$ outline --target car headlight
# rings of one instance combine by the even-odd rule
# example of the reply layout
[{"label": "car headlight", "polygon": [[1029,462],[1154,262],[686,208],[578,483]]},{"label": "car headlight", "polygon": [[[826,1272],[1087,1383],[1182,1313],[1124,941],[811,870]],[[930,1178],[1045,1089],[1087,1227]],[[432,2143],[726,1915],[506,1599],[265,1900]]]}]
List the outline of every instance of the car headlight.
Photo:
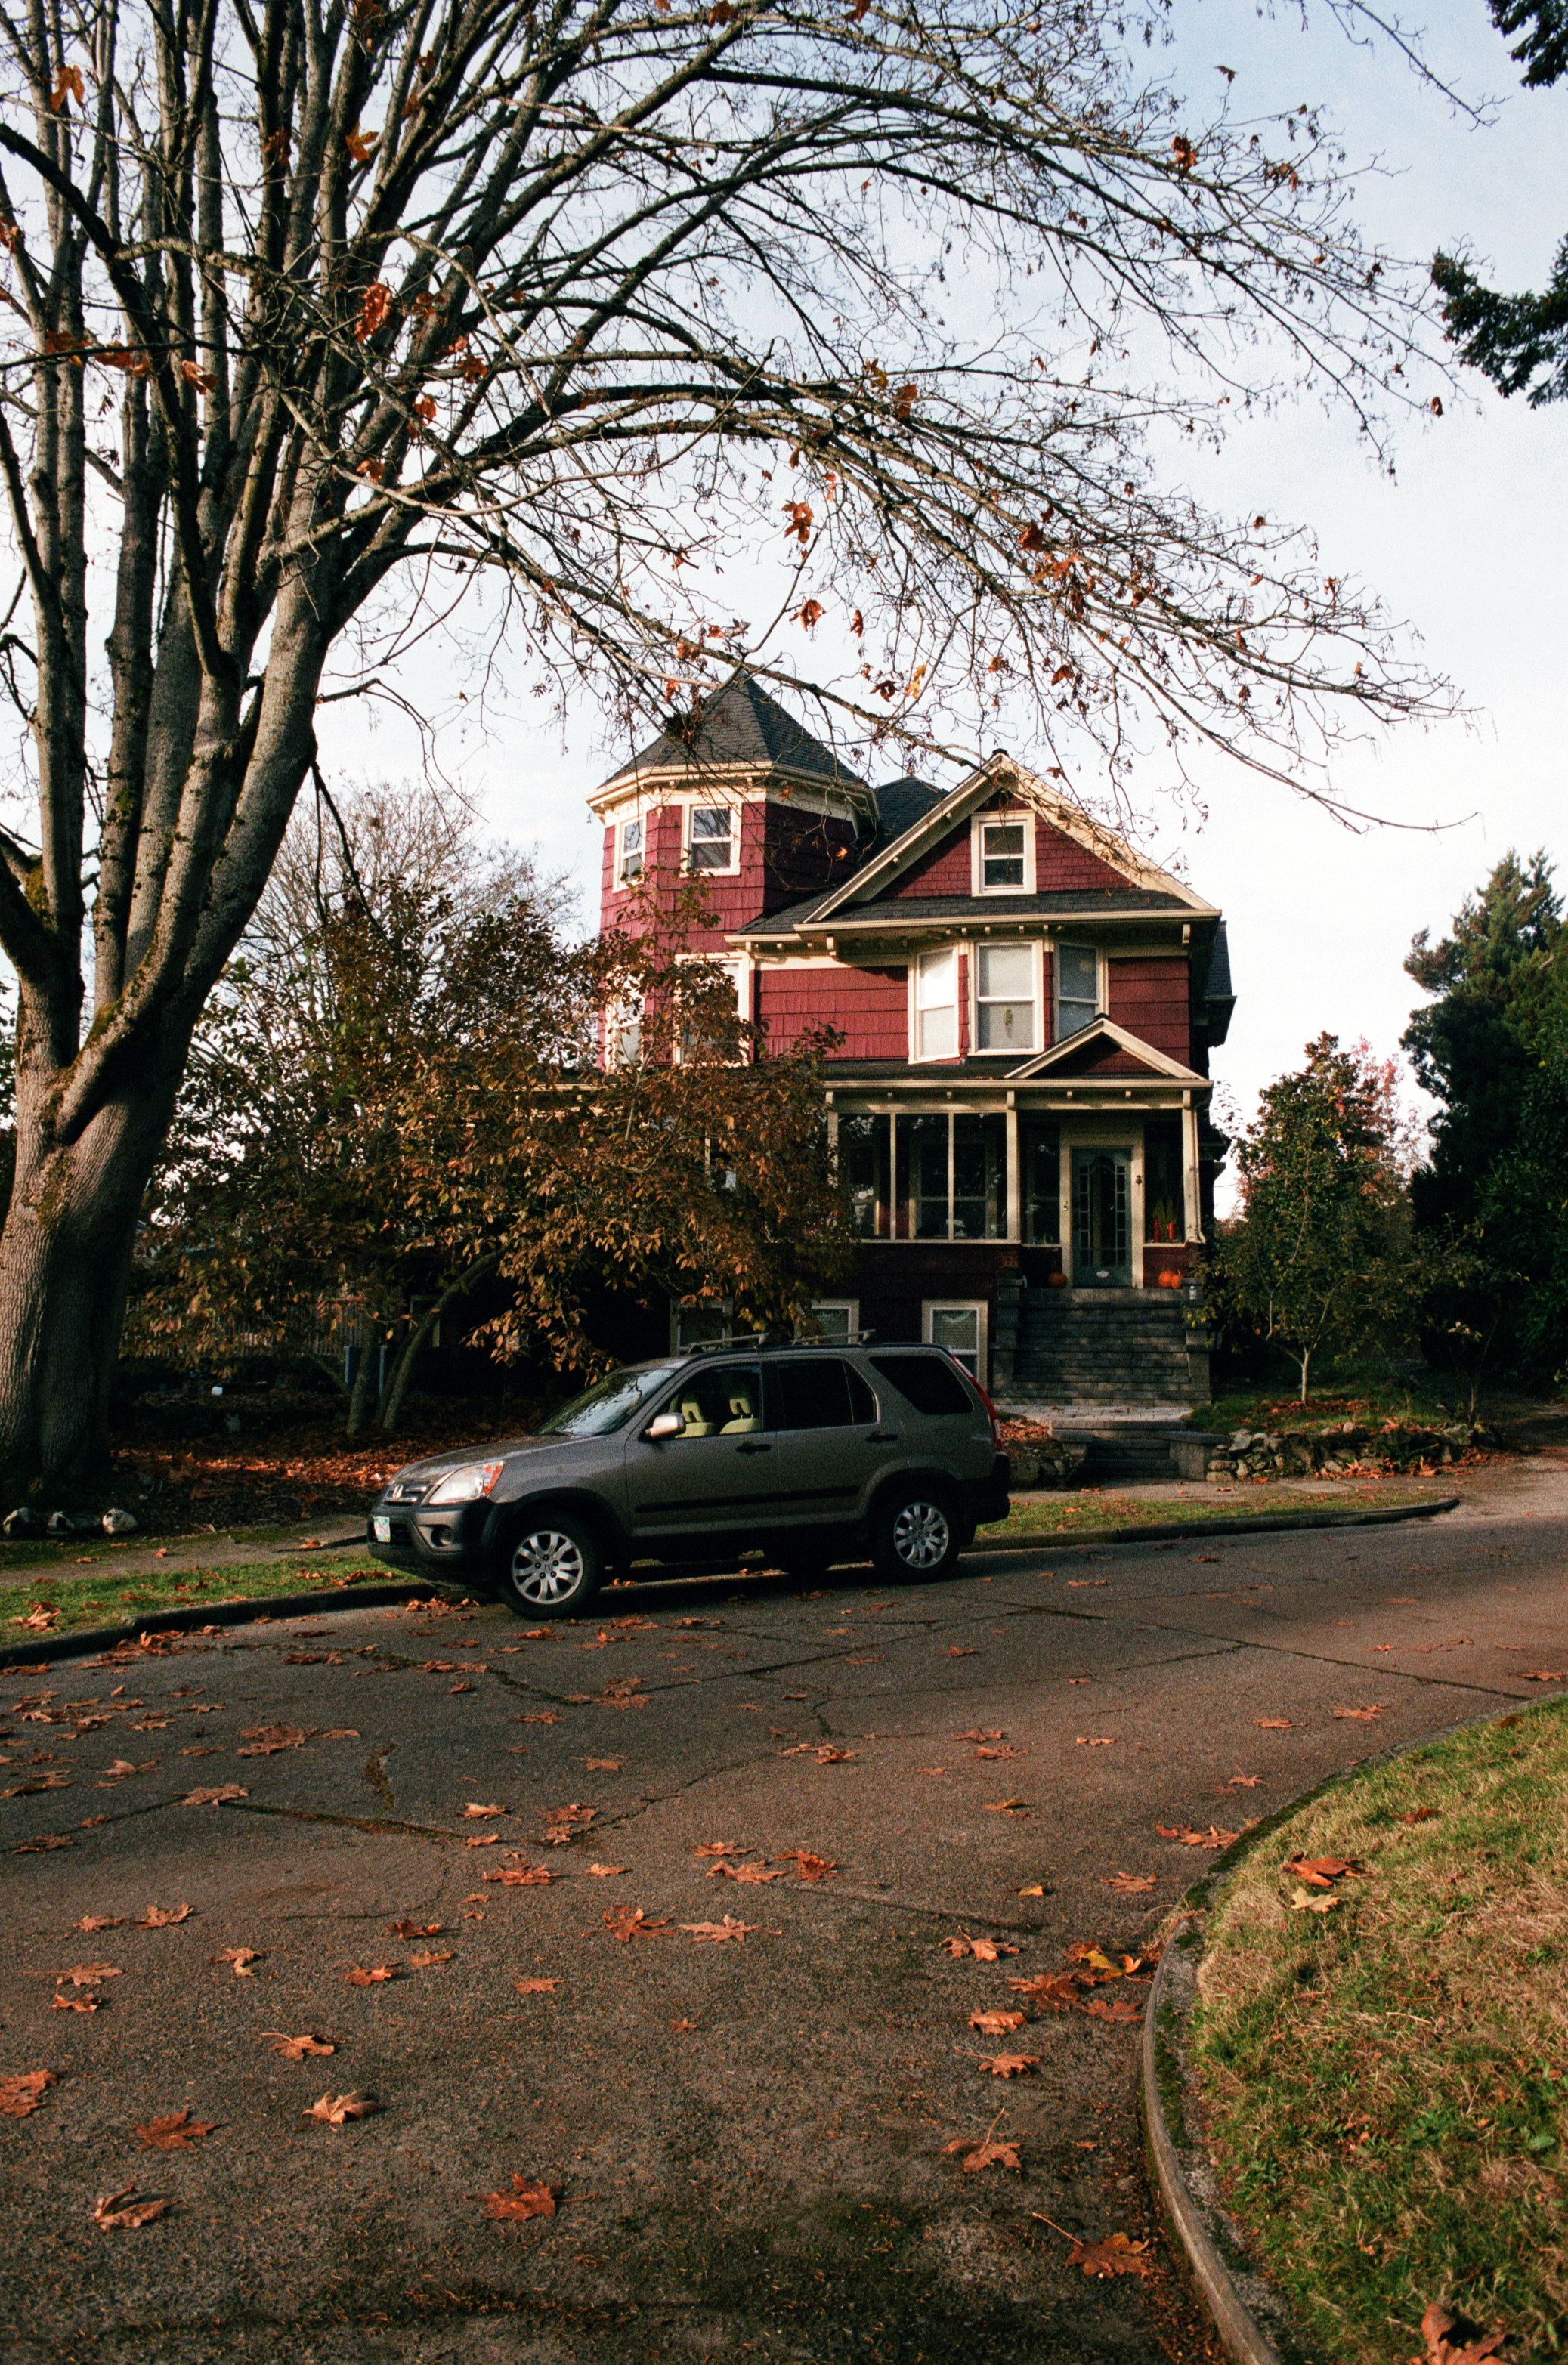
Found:
[{"label": "car headlight", "polygon": [[486,1463],[464,1465],[449,1473],[439,1481],[425,1500],[429,1506],[445,1505],[481,1498],[491,1493],[500,1475],[504,1465],[499,1460]]}]

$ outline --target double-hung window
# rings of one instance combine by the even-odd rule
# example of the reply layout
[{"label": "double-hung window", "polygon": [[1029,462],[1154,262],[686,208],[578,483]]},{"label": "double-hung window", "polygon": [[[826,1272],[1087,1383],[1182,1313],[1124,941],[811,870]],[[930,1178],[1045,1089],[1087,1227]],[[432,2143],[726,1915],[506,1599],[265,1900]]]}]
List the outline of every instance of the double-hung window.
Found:
[{"label": "double-hung window", "polygon": [[951,948],[920,956],[915,966],[915,1056],[919,1059],[956,1058],[958,1051],[957,953]]},{"label": "double-hung window", "polygon": [[644,874],[644,822],[642,815],[623,821],[620,825],[619,838],[618,881],[623,885],[630,885],[641,880]]},{"label": "double-hung window", "polygon": [[689,867],[692,871],[728,871],[733,866],[733,813],[728,806],[692,805],[689,809],[688,852]]},{"label": "double-hung window", "polygon": [[980,1051],[1028,1051],[1037,1048],[1036,1017],[1036,950],[1030,943],[980,946],[976,955],[976,1048]]},{"label": "double-hung window", "polygon": [[1100,959],[1096,948],[1064,944],[1057,947],[1057,1040],[1061,1040],[1090,1024],[1100,1012]]},{"label": "double-hung window", "polygon": [[981,822],[980,831],[979,866],[980,873],[979,885],[980,891],[1026,891],[1026,824],[1023,818]]}]

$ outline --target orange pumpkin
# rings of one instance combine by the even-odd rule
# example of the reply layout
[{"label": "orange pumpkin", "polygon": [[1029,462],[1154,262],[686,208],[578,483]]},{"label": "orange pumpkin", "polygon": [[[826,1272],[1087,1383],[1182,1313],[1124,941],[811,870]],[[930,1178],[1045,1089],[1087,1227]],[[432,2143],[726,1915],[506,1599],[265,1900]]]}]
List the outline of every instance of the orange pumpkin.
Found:
[{"label": "orange pumpkin", "polygon": [[1180,1271],[1167,1270],[1160,1272],[1158,1277],[1158,1285],[1163,1288],[1179,1289],[1182,1284],[1184,1276]]},{"label": "orange pumpkin", "polygon": [[1047,1277],[1047,1286],[1054,1288],[1062,1288],[1068,1286],[1068,1278],[1064,1272],[1058,1271],[1050,1273]]}]

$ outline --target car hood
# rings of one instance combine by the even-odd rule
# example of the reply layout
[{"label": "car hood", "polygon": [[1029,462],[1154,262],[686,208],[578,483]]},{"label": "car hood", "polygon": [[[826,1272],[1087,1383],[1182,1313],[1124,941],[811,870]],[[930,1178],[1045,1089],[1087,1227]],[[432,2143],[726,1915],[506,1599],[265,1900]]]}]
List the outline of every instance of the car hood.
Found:
[{"label": "car hood", "polygon": [[508,1459],[520,1454],[559,1450],[577,1440],[554,1437],[524,1436],[434,1453],[398,1467],[385,1483],[388,1485],[414,1479],[433,1479],[453,1470],[477,1463]]}]

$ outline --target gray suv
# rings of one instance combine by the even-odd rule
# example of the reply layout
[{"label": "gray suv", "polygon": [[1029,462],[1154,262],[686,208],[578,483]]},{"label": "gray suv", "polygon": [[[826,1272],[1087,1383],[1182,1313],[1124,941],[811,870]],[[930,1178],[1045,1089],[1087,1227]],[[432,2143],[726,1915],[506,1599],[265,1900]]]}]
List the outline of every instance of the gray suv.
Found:
[{"label": "gray suv", "polygon": [[573,1615],[587,1607],[608,1575],[629,1575],[635,1562],[715,1564],[760,1549],[771,1564],[805,1578],[843,1559],[872,1557],[882,1581],[943,1576],[980,1524],[1007,1516],[1009,1469],[988,1398],[945,1350],[856,1344],[774,1345],[763,1340],[709,1348],[617,1371],[548,1417],[536,1434],[493,1447],[428,1457],[397,1473],[368,1519],[370,1549],[383,1561],[440,1581],[492,1586],[516,1612],[532,1619]]}]

